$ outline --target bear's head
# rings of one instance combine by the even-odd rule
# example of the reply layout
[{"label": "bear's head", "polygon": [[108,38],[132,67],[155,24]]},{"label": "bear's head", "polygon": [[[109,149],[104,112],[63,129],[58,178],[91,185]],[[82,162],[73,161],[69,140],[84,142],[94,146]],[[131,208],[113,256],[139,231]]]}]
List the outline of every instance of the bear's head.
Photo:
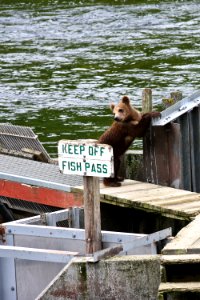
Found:
[{"label": "bear's head", "polygon": [[131,106],[129,97],[127,96],[123,96],[119,103],[117,105],[111,104],[111,109],[114,115],[114,120],[118,122],[130,122],[134,125],[137,125],[141,119],[141,113],[133,107]]}]

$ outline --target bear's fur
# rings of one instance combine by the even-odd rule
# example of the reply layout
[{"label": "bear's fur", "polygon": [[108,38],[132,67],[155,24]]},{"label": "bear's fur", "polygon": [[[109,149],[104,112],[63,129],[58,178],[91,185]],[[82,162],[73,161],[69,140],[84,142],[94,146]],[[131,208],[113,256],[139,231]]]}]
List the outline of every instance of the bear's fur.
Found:
[{"label": "bear's fur", "polygon": [[124,95],[118,105],[111,104],[111,109],[114,115],[114,121],[110,128],[107,129],[101,136],[98,141],[99,143],[111,145],[113,147],[114,157],[114,178],[104,178],[104,185],[109,186],[119,186],[122,184],[118,181],[122,181],[124,179],[118,177],[118,173],[120,166],[120,161],[121,157],[129,147],[136,137],[143,137],[151,123],[151,118],[159,116],[161,114],[158,112],[151,112],[142,114],[137,110],[131,106],[129,97]]}]

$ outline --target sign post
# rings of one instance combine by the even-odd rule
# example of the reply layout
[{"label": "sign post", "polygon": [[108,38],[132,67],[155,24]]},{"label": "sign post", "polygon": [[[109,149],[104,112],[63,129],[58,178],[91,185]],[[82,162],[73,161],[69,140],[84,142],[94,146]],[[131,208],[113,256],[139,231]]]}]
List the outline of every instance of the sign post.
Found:
[{"label": "sign post", "polygon": [[101,228],[100,205],[100,198],[99,177],[111,177],[114,175],[113,150],[111,146],[103,144],[98,144],[93,140],[60,140],[58,146],[59,169],[65,174],[83,175],[84,199],[84,209],[86,252],[88,254],[101,250]]}]

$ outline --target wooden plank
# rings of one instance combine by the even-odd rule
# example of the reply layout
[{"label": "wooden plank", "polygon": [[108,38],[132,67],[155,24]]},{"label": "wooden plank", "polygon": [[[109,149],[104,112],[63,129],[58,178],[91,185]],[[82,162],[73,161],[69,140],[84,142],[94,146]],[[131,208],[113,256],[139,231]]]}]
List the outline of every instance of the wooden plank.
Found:
[{"label": "wooden plank", "polygon": [[191,165],[190,146],[190,135],[189,122],[189,118],[188,113],[185,113],[184,115],[180,117],[181,134],[182,140],[181,139],[182,155],[182,160],[183,184],[183,189],[189,190],[190,191],[192,190],[191,181]]},{"label": "wooden plank", "polygon": [[151,125],[149,129],[146,133],[143,139],[143,157],[144,173],[144,177],[148,183],[155,183],[153,178],[152,177],[152,173],[154,173],[155,167],[154,151],[153,147],[152,136],[153,127]]},{"label": "wooden plank", "polygon": [[[157,212],[165,216],[174,217],[179,219],[190,220],[192,216],[195,216],[198,209],[195,211],[183,210],[175,205],[172,205],[173,209],[168,205],[174,204],[189,203],[199,203],[199,194],[188,191],[173,188],[169,187],[164,187],[157,185],[149,183],[142,183],[137,181],[129,180],[125,180],[120,187],[106,187],[102,186],[101,191],[101,200],[102,202],[120,206],[134,208],[152,212]],[[82,187],[76,189],[80,191]]]},{"label": "wooden plank", "polygon": [[180,124],[170,123],[163,127],[152,127],[150,131],[150,136],[145,138],[144,145],[144,161],[146,177],[148,181],[154,183],[159,184],[165,186],[169,186],[177,188],[181,188],[182,184],[181,165],[181,161],[180,148],[181,150],[180,141]]},{"label": "wooden plank", "polygon": [[181,211],[187,212],[192,210],[198,212],[200,211],[200,202],[196,202],[198,203],[193,203],[181,205],[170,205],[166,207],[169,209],[175,209]]},{"label": "wooden plank", "polygon": [[157,199],[155,200],[157,205],[168,206],[168,205],[172,205],[175,204],[173,205],[184,203],[182,204],[187,203],[191,203],[197,201],[199,202],[200,200],[200,195],[196,195],[196,196],[192,194],[193,195],[187,194],[182,196],[181,195],[177,195],[177,196],[172,198],[170,197],[169,197],[166,202],[165,199],[167,198],[160,200],[161,199]]},{"label": "wooden plank", "polygon": [[168,142],[167,138],[168,132],[166,131],[166,127],[156,127],[154,128],[153,129],[153,135],[154,133],[152,144],[153,142],[154,148],[154,156],[156,167],[154,173],[154,183],[159,184],[163,186],[168,186],[170,185],[169,178],[169,167],[168,146]]},{"label": "wooden plank", "polygon": [[20,150],[26,154],[32,155],[34,160],[35,160],[48,163],[49,159],[47,158],[43,152],[36,150],[27,148],[23,148]]},{"label": "wooden plank", "polygon": [[123,250],[123,249],[122,245],[118,245],[120,246],[116,246],[108,248],[101,250],[100,250],[96,252],[91,255],[88,255],[86,256],[87,262],[91,262],[95,263],[102,259],[106,259],[108,258],[116,255]]},{"label": "wooden plank", "polygon": [[148,163],[147,167],[149,170],[150,175],[151,173],[151,178],[150,182],[155,184],[159,184],[165,186],[169,186],[170,182],[169,183],[169,178],[168,147],[168,142],[167,138],[166,127],[152,127],[151,131],[150,144],[151,145],[147,145],[144,155],[145,157],[147,149],[149,148],[152,153],[151,155],[151,159]]},{"label": "wooden plank", "polygon": [[156,184],[160,184],[165,186],[169,186],[169,174],[168,151],[168,144],[166,127],[152,127],[150,130],[150,136],[145,137],[144,146],[144,162],[145,176],[149,182]]},{"label": "wooden plank", "polygon": [[179,264],[187,264],[196,263],[200,263],[200,254],[193,254],[187,255],[189,254],[184,255],[184,254],[182,255],[161,255],[161,263],[162,265]]},{"label": "wooden plank", "polygon": [[175,189],[170,188],[172,187],[167,187],[155,184],[144,182],[135,181],[131,180],[125,180],[122,185],[121,187],[107,187],[101,186],[101,193],[112,194],[116,194],[120,193],[124,191],[128,192],[129,191],[134,191],[132,192],[140,191],[145,190],[143,191],[149,190],[153,192],[154,192],[155,189],[159,189],[167,192],[169,191],[173,191],[175,193],[187,193],[186,191]]},{"label": "wooden plank", "polygon": [[192,170],[191,168],[192,184],[192,190],[196,192],[200,192],[200,143],[200,106],[195,108],[189,113],[190,130],[191,148],[191,162]]},{"label": "wooden plank", "polygon": [[101,250],[101,228],[100,207],[100,195],[99,182],[99,178],[97,177],[84,176],[83,178],[84,186],[84,214],[85,230],[86,250],[86,254],[93,253],[97,251]]},{"label": "wooden plank", "polygon": [[159,287],[159,293],[170,292],[196,292],[194,291],[200,292],[200,282],[168,282],[166,283],[161,283]]},{"label": "wooden plank", "polygon": [[168,150],[168,154],[169,174],[169,186],[172,187],[179,189],[183,187],[182,180],[181,157],[181,150],[180,139],[181,135],[180,128],[180,124],[172,123],[170,123],[166,126],[167,130]]},{"label": "wooden plank", "polygon": [[142,198],[147,197],[151,197],[152,199],[156,198],[155,199],[162,197],[162,196],[167,197],[185,196],[190,195],[188,192],[188,191],[177,190],[173,190],[169,188],[164,189],[166,188],[159,187],[161,188],[147,189],[147,188],[143,190],[135,190],[125,191],[127,190],[122,191],[120,190],[116,193],[107,193],[105,194],[110,195],[122,197],[126,197],[130,199]]},{"label": "wooden plank", "polygon": [[119,189],[118,187],[114,188],[107,188],[101,189],[101,193],[110,194],[110,195],[113,194],[113,195],[118,194],[125,193],[123,192],[129,193],[140,192],[140,193],[144,191],[144,193],[147,189],[148,187],[148,191],[151,191],[155,189],[158,189],[158,186],[154,185],[147,185],[146,183],[142,183],[140,184],[135,185],[121,186]]},{"label": "wooden plank", "polygon": [[188,197],[186,196],[196,199],[199,197],[198,194],[192,194],[192,195],[187,192],[179,190],[174,190],[174,191],[169,188],[165,189],[160,188],[160,189],[149,190],[139,191],[131,191],[127,193],[126,192],[120,193],[119,192],[114,194],[100,194],[105,197],[102,198],[106,199],[104,198],[110,199],[119,198],[126,199],[134,201],[149,202],[160,201],[164,200],[167,201],[167,200],[171,201],[174,199],[178,200],[177,199],[178,197],[183,198]]}]

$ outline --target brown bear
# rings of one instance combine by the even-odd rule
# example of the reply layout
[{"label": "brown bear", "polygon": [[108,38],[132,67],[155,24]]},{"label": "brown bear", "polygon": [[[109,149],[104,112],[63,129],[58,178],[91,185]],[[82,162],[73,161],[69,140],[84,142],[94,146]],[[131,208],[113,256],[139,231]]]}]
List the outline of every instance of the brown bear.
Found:
[{"label": "brown bear", "polygon": [[124,180],[118,177],[118,173],[120,166],[120,160],[122,156],[137,136],[138,137],[143,137],[147,130],[150,125],[152,117],[157,117],[161,114],[158,112],[151,112],[142,114],[137,110],[131,106],[129,97],[124,95],[118,105],[111,104],[111,109],[114,115],[114,121],[110,128],[107,129],[101,136],[98,141],[99,143],[111,145],[113,147],[114,157],[114,178],[103,178],[104,185],[109,186],[119,186],[122,184],[119,182]]}]

